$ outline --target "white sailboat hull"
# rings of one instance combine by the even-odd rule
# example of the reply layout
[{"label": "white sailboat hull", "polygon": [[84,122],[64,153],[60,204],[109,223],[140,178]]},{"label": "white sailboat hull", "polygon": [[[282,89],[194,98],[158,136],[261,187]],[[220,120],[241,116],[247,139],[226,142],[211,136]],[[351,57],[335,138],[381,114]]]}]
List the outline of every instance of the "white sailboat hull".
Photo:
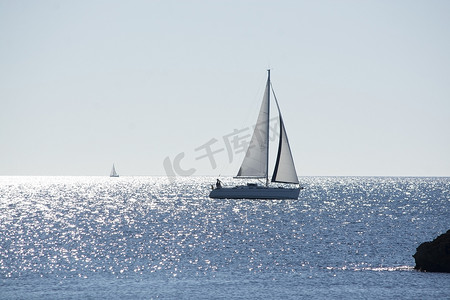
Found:
[{"label": "white sailboat hull", "polygon": [[301,188],[292,188],[274,187],[270,187],[251,185],[245,186],[227,187],[217,188],[213,189],[210,193],[209,197],[219,199],[280,199],[278,200],[287,199],[298,199],[299,193]]}]

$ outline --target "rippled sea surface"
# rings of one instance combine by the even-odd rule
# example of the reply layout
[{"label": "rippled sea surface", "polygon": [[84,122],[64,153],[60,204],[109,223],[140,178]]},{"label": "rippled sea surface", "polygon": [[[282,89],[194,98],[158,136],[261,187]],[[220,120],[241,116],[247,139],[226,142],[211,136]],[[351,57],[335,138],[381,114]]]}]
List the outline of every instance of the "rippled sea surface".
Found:
[{"label": "rippled sea surface", "polygon": [[165,177],[0,177],[0,299],[132,298],[242,299],[255,298],[320,298],[371,299],[375,298],[416,299],[441,299],[450,297],[450,274],[413,271],[414,263],[413,254],[420,243],[431,240],[450,229],[450,178],[417,178],[305,177],[300,180],[305,187],[298,200],[214,200],[208,198],[210,184],[215,182],[215,178],[191,177],[169,180]]}]

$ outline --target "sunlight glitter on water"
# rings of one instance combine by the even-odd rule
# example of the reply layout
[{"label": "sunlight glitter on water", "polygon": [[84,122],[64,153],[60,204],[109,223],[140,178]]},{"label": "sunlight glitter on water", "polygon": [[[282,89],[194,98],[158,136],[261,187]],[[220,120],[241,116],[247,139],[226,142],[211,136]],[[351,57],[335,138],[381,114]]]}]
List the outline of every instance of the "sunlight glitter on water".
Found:
[{"label": "sunlight glitter on water", "polygon": [[202,177],[182,178],[172,181],[162,177],[122,177],[113,179],[101,177],[0,177],[0,231],[3,238],[0,242],[0,272],[3,278],[22,280],[26,278],[145,278],[151,281],[173,278],[180,280],[223,278],[224,282],[254,280],[281,279],[282,273],[303,278],[325,278],[332,272],[340,271],[339,275],[354,280],[347,272],[357,272],[364,277],[369,272],[412,271],[412,253],[424,236],[434,235],[445,229],[449,215],[449,179],[385,178],[301,178],[306,188],[302,192],[299,200],[252,201],[248,200],[213,200],[208,198],[209,186],[215,179]]}]

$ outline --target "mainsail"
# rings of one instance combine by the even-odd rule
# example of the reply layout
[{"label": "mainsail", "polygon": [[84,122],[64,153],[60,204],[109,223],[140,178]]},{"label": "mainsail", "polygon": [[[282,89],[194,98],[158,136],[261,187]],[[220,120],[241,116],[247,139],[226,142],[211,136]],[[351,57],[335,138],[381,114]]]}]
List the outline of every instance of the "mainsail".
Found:
[{"label": "mainsail", "polygon": [[244,177],[267,178],[268,174],[268,159],[269,137],[269,125],[270,95],[270,76],[269,74],[262,103],[256,125],[244,159],[236,177]]}]

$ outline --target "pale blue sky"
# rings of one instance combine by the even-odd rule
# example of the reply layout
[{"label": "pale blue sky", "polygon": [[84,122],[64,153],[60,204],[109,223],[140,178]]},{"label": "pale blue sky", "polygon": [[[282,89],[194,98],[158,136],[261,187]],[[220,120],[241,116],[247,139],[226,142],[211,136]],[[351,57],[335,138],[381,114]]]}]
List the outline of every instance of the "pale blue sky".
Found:
[{"label": "pale blue sky", "polygon": [[[168,165],[178,174],[174,164],[178,156],[180,168],[193,175],[235,175],[244,153],[229,152],[223,138],[237,129],[239,138],[250,132],[243,130],[255,122],[263,92],[267,68],[271,67],[273,84],[281,107],[299,175],[450,176],[450,1],[128,1],[0,1],[0,175],[108,175],[113,161],[121,175],[166,175]],[[202,147],[209,143],[214,152],[215,169]]]}]

